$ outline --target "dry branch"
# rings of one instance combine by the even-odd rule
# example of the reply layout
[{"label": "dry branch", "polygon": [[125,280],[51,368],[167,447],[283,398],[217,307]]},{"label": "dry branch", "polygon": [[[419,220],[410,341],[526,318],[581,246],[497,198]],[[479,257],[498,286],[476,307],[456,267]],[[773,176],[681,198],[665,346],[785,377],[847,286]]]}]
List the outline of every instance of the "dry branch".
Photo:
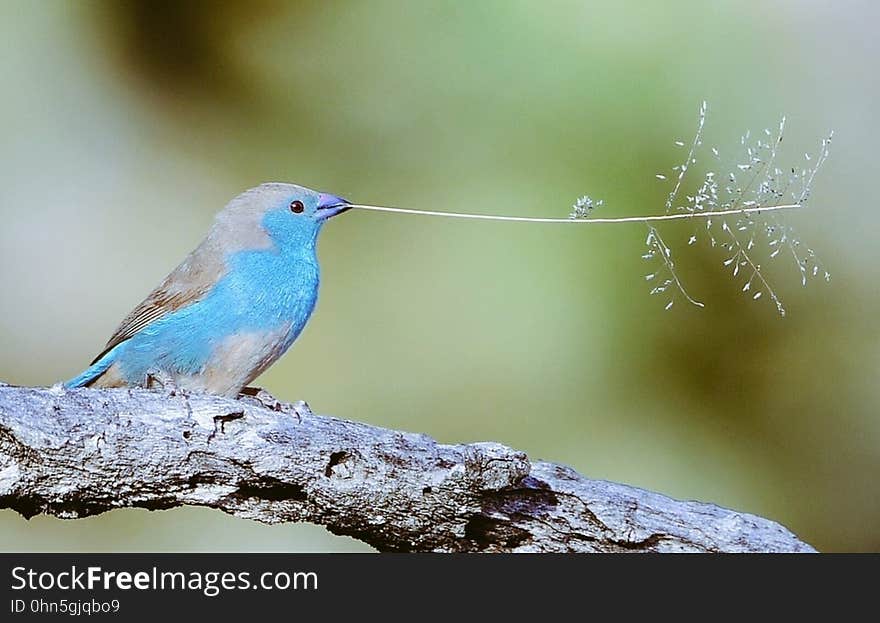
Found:
[{"label": "dry branch", "polygon": [[164,509],[186,505],[206,506],[266,523],[305,521],[325,526],[333,533],[351,536],[384,551],[599,552],[704,552],[815,551],[781,526],[769,520],[704,503],[680,501],[625,485],[586,479],[569,468],[546,462],[530,462],[525,454],[496,443],[444,445],[428,437],[312,414],[302,405],[280,404],[267,394],[233,400],[210,396],[123,390],[19,388],[0,384],[0,508],[12,508],[28,518],[42,512],[64,518],[83,517],[122,507]]}]

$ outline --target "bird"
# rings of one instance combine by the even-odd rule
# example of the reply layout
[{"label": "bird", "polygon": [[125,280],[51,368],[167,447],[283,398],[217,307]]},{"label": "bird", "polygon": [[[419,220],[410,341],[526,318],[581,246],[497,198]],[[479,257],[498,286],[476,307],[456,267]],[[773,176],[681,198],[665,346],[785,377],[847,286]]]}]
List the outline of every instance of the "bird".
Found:
[{"label": "bird", "polygon": [[67,388],[161,387],[235,397],[288,350],[301,333],[315,308],[321,276],[316,251],[317,238],[327,220],[352,208],[350,202],[338,196],[287,183],[263,183],[236,196],[217,215],[206,237],[120,324],[101,352],[81,374],[63,384]]}]

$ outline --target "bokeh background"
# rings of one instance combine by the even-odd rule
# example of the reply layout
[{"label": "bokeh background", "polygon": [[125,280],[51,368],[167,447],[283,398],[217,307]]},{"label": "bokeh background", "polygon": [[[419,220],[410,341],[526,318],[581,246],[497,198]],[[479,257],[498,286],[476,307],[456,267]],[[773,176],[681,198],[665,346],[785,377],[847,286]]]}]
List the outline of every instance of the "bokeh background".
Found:
[{"label": "bokeh background", "polygon": [[[836,131],[831,158],[817,179],[810,210],[788,215],[834,276],[803,289],[791,262],[766,265],[790,313],[781,320],[768,302],[743,297],[713,250],[686,248],[687,225],[661,230],[679,256],[681,277],[708,306],[702,311],[679,304],[669,311],[646,291],[641,225],[568,227],[472,222],[353,211],[327,225],[319,246],[324,279],[317,313],[291,352],[258,382],[283,400],[307,399],[315,411],[430,434],[445,442],[493,440],[526,450],[530,456],[569,464],[588,476],[630,483],[678,497],[709,501],[773,518],[822,550],[880,550],[880,382],[878,210],[877,202],[878,5],[870,0],[841,2],[811,0],[654,2],[372,1],[357,2],[0,2],[0,297],[0,378],[12,384],[45,385],[74,376],[98,352],[120,319],[201,239],[216,211],[242,189],[269,180],[298,182],[360,201],[429,209],[563,217],[583,192],[605,199],[604,216],[658,213],[669,188],[653,176],[682,159],[672,140],[691,138],[702,98],[711,103],[706,143],[734,147],[742,130],[774,127],[782,113],[789,118],[783,161],[797,164],[831,128]],[[192,550],[368,551],[366,546],[310,526],[262,526],[201,508],[157,512],[125,510],[75,522],[0,512],[0,550]]]}]

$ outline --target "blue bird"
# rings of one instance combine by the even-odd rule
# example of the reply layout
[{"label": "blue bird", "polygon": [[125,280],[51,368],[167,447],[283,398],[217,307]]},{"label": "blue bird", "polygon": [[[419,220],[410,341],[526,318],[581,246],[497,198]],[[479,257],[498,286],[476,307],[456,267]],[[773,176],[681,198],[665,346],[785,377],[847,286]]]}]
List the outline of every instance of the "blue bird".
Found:
[{"label": "blue bird", "polygon": [[87,370],[65,384],[68,388],[89,387],[151,386],[153,381],[187,390],[200,391],[233,397],[282,356],[304,328],[315,307],[319,284],[319,269],[315,242],[326,220],[351,208],[349,202],[336,196],[285,183],[264,183],[237,196],[217,216],[205,240],[123,320],[102,351]]}]

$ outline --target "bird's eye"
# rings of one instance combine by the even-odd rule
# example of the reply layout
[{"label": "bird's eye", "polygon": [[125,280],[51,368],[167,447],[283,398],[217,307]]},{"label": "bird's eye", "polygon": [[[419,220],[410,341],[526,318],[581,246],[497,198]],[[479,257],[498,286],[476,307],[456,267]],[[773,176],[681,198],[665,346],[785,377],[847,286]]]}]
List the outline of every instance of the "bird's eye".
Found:
[{"label": "bird's eye", "polygon": [[299,214],[304,211],[304,205],[300,200],[295,200],[290,203],[290,210],[294,213]]}]

